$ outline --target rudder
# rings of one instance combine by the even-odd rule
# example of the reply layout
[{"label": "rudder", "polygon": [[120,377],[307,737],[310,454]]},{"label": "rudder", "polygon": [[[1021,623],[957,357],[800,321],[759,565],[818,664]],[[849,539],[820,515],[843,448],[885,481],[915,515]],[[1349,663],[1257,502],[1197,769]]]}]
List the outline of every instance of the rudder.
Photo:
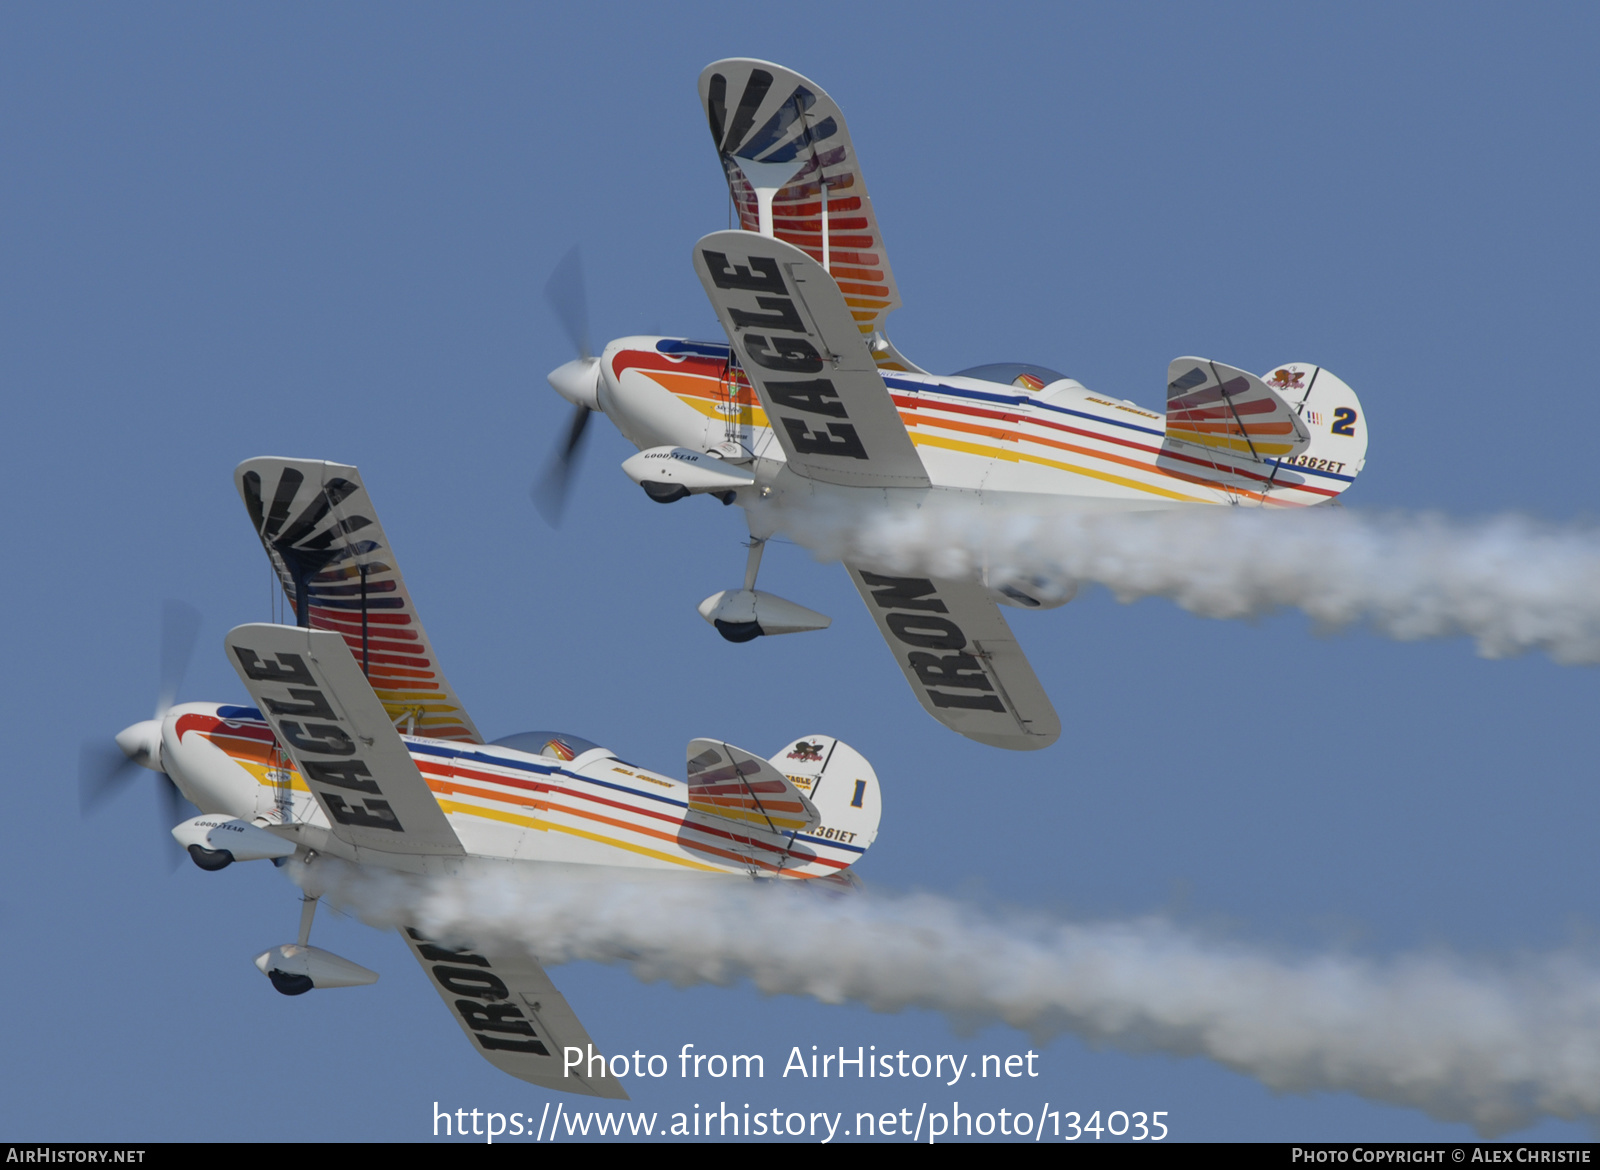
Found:
[{"label": "rudder", "polygon": [[820,814],[820,824],[798,836],[808,844],[837,852],[840,860],[852,865],[876,839],[881,815],[880,786],[874,770],[859,752],[830,736],[815,735],[799,738],[770,758],[770,763],[786,776],[805,795]]},{"label": "rudder", "polygon": [[1364,466],[1368,440],[1364,411],[1354,389],[1329,371],[1312,363],[1294,362],[1274,367],[1262,380],[1288,402],[1310,434],[1310,443],[1302,452],[1276,461],[1278,466],[1304,478],[1306,488],[1330,499],[1348,488]]}]

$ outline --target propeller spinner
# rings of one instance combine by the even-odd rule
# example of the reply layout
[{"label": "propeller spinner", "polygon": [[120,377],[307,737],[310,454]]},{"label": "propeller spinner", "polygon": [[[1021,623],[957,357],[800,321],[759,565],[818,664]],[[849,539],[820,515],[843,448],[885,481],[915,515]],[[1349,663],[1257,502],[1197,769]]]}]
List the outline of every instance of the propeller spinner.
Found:
[{"label": "propeller spinner", "polygon": [[201,620],[198,611],[180,601],[168,600],[163,605],[161,632],[161,660],[157,704],[152,718],[131,725],[114,736],[114,745],[89,741],[81,747],[79,778],[82,812],[88,813],[127,785],[141,767],[161,774],[163,830],[183,819],[182,796],[174,782],[165,773],[161,758],[161,730],[191,660]]}]

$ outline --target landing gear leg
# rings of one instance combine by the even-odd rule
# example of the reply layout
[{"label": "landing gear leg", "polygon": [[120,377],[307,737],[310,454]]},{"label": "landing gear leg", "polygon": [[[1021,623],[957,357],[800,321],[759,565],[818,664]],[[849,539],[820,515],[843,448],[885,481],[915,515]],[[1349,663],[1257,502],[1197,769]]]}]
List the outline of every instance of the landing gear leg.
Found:
[{"label": "landing gear leg", "polygon": [[749,548],[744,586],[745,591],[753,591],[763,554],[766,538],[756,538],[752,536]]},{"label": "landing gear leg", "polygon": [[300,928],[297,943],[301,946],[309,946],[309,937],[319,899],[315,896],[303,895]]}]

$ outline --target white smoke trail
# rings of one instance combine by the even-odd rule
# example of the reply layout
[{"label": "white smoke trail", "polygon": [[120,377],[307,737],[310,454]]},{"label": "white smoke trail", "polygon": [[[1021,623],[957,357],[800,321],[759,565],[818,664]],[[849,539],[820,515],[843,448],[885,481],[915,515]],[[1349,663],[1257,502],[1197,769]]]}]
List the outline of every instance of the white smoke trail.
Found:
[{"label": "white smoke trail", "polygon": [[1600,529],[1578,526],[1558,527],[1511,515],[1466,524],[1431,515],[1365,515],[1331,507],[1284,512],[1204,506],[1157,512],[1032,514],[1000,508],[927,504],[920,508],[855,507],[811,497],[791,503],[784,497],[751,511],[753,525],[764,532],[784,531],[820,557],[901,573],[954,577],[986,576],[991,585],[1012,584],[1046,598],[1069,596],[1075,582],[1103,583],[1121,602],[1160,595],[1201,616],[1220,618],[1256,617],[1281,608],[1299,608],[1325,628],[1363,623],[1400,641],[1465,634],[1475,640],[1480,654],[1491,659],[1539,649],[1563,664],[1600,663]]},{"label": "white smoke trail", "polygon": [[[477,877],[415,878],[323,860],[295,868],[296,881],[377,925],[412,924],[435,936],[484,947],[517,945],[546,963],[585,960],[628,963],[641,979],[726,985],[747,978],[763,992],[860,1003],[883,1013],[914,1006],[943,1012],[958,1027],[1003,1021],[1041,1042],[1061,1032],[1132,1050],[1206,1056],[1280,1091],[1344,1091],[1473,1124],[1486,1135],[1523,1127],[1544,1116],[1600,1119],[1600,967],[1576,954],[1527,957],[1494,967],[1442,954],[1417,954],[1379,962],[1346,955],[1295,957],[1202,937],[1157,917],[1126,922],[1074,923],[990,912],[935,896],[831,895],[792,884],[718,879],[613,881],[510,866]],[[828,938],[827,962],[794,938]]]}]

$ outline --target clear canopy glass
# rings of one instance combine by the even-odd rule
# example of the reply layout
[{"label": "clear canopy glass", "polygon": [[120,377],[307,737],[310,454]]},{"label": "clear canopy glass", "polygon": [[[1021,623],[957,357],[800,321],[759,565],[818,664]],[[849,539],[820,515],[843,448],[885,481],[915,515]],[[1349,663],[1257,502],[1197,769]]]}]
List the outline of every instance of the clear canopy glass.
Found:
[{"label": "clear canopy glass", "polygon": [[566,733],[546,731],[531,731],[505,736],[491,742],[496,746],[503,746],[527,753],[565,762],[602,746],[584,738]]}]

